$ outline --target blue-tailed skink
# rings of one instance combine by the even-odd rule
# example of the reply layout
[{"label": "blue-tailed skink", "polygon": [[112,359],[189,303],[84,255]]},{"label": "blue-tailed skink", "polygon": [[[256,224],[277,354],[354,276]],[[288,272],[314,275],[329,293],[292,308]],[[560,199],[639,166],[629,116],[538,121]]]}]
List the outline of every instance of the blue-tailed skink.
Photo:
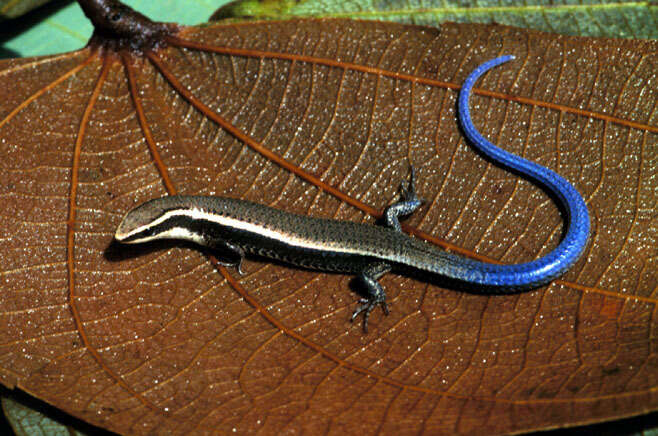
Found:
[{"label": "blue-tailed skink", "polygon": [[516,292],[538,287],[563,274],[583,253],[589,235],[589,219],[587,207],[582,197],[571,184],[553,171],[502,150],[484,138],[473,126],[468,106],[471,89],[478,78],[488,70],[513,58],[507,55],[484,63],[468,76],[458,96],[458,117],[465,134],[476,149],[500,166],[513,170],[543,186],[560,204],[567,215],[567,229],[561,242],[553,251],[538,259],[525,263],[509,265],[499,265],[477,261],[447,252],[421,240],[408,236],[401,231],[399,217],[411,214],[422,202],[415,194],[413,169],[408,183],[401,188],[401,199],[384,210],[385,226],[311,217],[284,211],[241,199],[205,196],[168,196],[151,200],[129,211],[116,230],[115,239],[123,243],[140,243],[160,239],[174,239],[190,241],[215,250],[224,264],[239,267],[246,252],[312,269],[358,275],[364,285],[365,297],[353,313],[352,319],[364,312],[364,328],[366,332],[369,313],[379,304],[387,314],[386,295],[378,280],[384,274],[392,270],[418,270],[474,285],[482,292],[493,293]]}]

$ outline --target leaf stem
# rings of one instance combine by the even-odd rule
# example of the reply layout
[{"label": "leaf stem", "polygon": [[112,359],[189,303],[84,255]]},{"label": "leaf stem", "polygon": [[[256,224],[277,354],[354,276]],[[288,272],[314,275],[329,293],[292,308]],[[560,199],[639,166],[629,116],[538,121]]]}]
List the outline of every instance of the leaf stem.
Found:
[{"label": "leaf stem", "polygon": [[176,24],[155,22],[117,0],[77,0],[85,15],[90,19],[94,27],[94,32],[89,42],[89,46],[100,46],[117,51],[128,48],[133,51],[144,51],[165,45],[165,37],[179,30]]}]

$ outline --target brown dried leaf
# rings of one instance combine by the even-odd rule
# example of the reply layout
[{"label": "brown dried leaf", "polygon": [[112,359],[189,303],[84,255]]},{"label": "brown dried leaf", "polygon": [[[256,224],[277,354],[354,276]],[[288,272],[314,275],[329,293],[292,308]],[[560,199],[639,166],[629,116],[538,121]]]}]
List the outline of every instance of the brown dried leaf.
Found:
[{"label": "brown dried leaf", "polygon": [[[8,387],[17,386],[85,420],[122,433],[262,432],[303,431],[310,433],[508,433],[598,421],[656,410],[658,380],[655,332],[657,267],[656,179],[658,165],[656,43],[570,38],[498,26],[446,25],[439,30],[393,24],[325,20],[189,27],[147,58],[89,49],[53,57],[0,62],[0,193],[4,202],[0,252],[2,263],[0,380]],[[475,65],[503,53],[516,54],[518,60],[487,74],[471,104],[477,126],[499,145],[558,171],[576,185],[591,209],[593,234],[585,256],[565,277],[538,291],[488,298],[393,274],[382,278],[393,313],[372,315],[370,334],[347,322],[357,298],[346,276],[313,272],[254,260],[245,263],[245,277],[216,265],[210,256],[190,247],[164,245],[136,250],[110,244],[121,215],[140,202],[173,192],[235,196],[310,215],[370,222],[393,197],[411,162],[418,170],[418,191],[429,203],[407,221],[409,232],[469,255],[504,262],[526,261],[549,251],[559,240],[563,222],[553,202],[537,187],[487,163],[466,144],[456,125],[455,90]]]}]

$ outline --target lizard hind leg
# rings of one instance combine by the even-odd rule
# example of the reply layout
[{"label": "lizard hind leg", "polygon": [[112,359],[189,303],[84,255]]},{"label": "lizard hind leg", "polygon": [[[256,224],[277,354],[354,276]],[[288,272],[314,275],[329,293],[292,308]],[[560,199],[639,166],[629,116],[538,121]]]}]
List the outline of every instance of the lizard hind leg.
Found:
[{"label": "lizard hind leg", "polygon": [[415,191],[415,171],[413,165],[410,168],[410,177],[406,187],[403,181],[400,187],[401,199],[387,207],[384,212],[384,215],[386,226],[390,227],[400,232],[402,231],[399,219],[400,216],[406,216],[411,214],[423,204],[424,200],[418,197]]},{"label": "lizard hind leg", "polygon": [[360,300],[360,304],[353,313],[351,319],[352,323],[360,313],[364,312],[364,322],[363,324],[364,332],[367,333],[368,320],[370,313],[377,305],[381,305],[386,316],[389,312],[386,301],[386,295],[384,289],[378,281],[379,278],[391,270],[391,266],[383,262],[377,262],[369,265],[357,276],[364,285],[367,297]]}]

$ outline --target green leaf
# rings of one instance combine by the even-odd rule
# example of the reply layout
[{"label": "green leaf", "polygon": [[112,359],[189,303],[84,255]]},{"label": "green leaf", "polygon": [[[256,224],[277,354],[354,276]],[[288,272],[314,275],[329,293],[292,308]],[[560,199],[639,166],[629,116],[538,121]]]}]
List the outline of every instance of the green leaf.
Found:
[{"label": "green leaf", "polygon": [[70,416],[43,402],[19,390],[12,390],[0,389],[2,397],[0,401],[4,414],[0,419],[4,417],[7,421],[0,421],[0,434],[20,436],[38,436],[42,435],[53,436],[110,436],[114,434]]},{"label": "green leaf", "polygon": [[[39,56],[76,50],[84,46],[92,34],[92,25],[75,2],[62,7],[60,2],[54,3],[36,12],[35,17],[29,17],[39,22],[25,30],[21,20],[3,24],[4,28],[2,32],[7,38],[2,45],[2,51],[7,54],[1,57],[14,57]],[[181,24],[195,24],[206,21],[213,11],[229,0],[160,0],[156,1],[134,0],[126,0],[126,4],[157,21],[175,21]]]},{"label": "green leaf", "polygon": [[226,6],[217,11],[213,19],[229,18],[284,19],[296,17],[339,17],[361,19],[383,20],[436,26],[445,21],[463,22],[496,23],[545,31],[572,35],[658,39],[658,5],[654,2],[639,2],[604,0],[585,0],[578,2],[571,0],[530,0],[522,2],[510,0],[468,0],[458,1],[428,0],[413,2],[406,0],[360,0],[347,2],[339,0],[264,1],[242,0]]},{"label": "green leaf", "polygon": [[30,11],[31,10],[48,2],[52,0],[0,0],[0,19],[10,19],[18,17]]},{"label": "green leaf", "polygon": [[5,415],[11,426],[13,431],[17,436],[52,435],[58,436],[81,435],[83,434],[50,418],[42,413],[23,404],[9,397],[3,397],[1,402]]}]

